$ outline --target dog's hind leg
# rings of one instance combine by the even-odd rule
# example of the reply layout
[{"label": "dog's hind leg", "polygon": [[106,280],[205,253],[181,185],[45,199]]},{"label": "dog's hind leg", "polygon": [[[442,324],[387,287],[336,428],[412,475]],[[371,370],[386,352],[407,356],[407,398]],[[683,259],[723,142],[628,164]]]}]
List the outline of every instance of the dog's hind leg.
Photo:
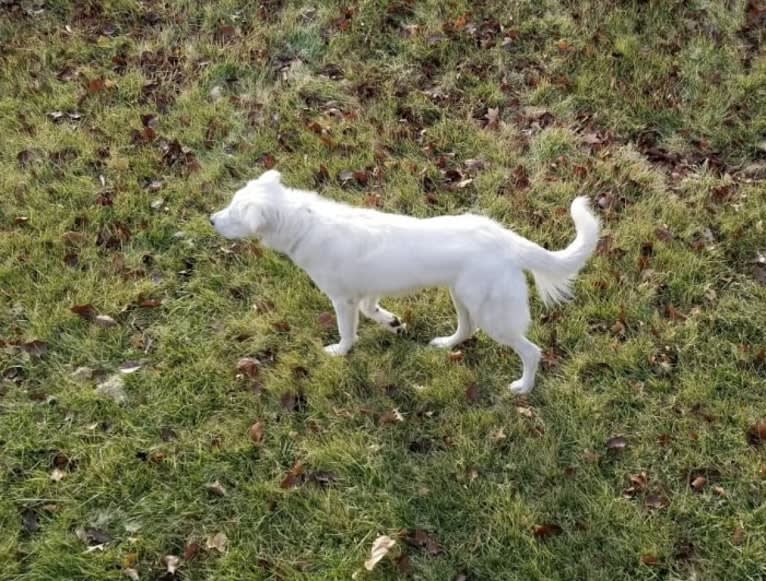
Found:
[{"label": "dog's hind leg", "polygon": [[360,303],[360,311],[366,317],[376,322],[390,332],[397,334],[403,334],[406,330],[406,325],[402,323],[396,315],[380,307],[377,297],[370,297],[363,299]]},{"label": "dog's hind leg", "polygon": [[336,314],[338,328],[341,342],[324,347],[324,351],[333,356],[341,356],[347,354],[357,340],[357,331],[359,315],[359,302],[354,299],[332,299],[332,301]]},{"label": "dog's hind leg", "polygon": [[434,338],[429,345],[441,348],[450,349],[461,343],[471,337],[476,330],[476,326],[472,321],[470,313],[466,307],[456,295],[454,290],[450,288],[450,293],[457,315],[457,328],[454,334],[450,336]]},{"label": "dog's hind leg", "polygon": [[[513,394],[526,394],[532,390],[541,355],[540,349],[525,337],[531,321],[528,300],[528,291],[523,272],[514,269],[493,280],[487,288],[480,289],[470,277],[458,284],[456,294],[468,308],[471,317],[485,333],[499,343],[511,347],[521,359],[523,368],[521,378],[511,383],[509,387]],[[501,267],[494,267],[495,272]]]}]

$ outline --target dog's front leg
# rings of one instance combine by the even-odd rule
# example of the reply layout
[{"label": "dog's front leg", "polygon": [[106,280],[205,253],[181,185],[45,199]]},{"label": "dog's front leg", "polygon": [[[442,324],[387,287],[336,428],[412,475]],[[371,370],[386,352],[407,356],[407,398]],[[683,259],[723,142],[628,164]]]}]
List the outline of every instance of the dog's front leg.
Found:
[{"label": "dog's front leg", "polygon": [[331,299],[336,313],[337,323],[341,342],[324,347],[325,352],[333,356],[339,356],[346,355],[357,340],[357,331],[359,315],[359,301],[354,299]]}]

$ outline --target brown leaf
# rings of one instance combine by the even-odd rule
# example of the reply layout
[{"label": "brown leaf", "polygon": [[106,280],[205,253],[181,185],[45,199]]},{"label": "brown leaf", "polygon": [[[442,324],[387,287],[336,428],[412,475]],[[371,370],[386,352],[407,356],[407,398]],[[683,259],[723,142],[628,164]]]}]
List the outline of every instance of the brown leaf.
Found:
[{"label": "brown leaf", "polygon": [[373,208],[382,208],[384,204],[383,199],[381,195],[377,193],[373,193],[366,196],[363,203],[366,207]]},{"label": "brown leaf", "polygon": [[646,490],[648,483],[648,478],[646,472],[642,472],[635,474],[631,474],[629,477],[630,487],[626,488],[623,492],[626,497],[632,497],[641,492]]},{"label": "brown leaf", "polygon": [[747,431],[747,441],[752,446],[761,446],[766,440],[766,420],[762,419],[753,424]]},{"label": "brown leaf", "polygon": [[131,231],[126,225],[120,222],[116,222],[104,226],[97,234],[96,244],[106,249],[114,250],[119,249],[131,239]]},{"label": "brown leaf", "polygon": [[237,31],[234,26],[228,25],[220,25],[214,33],[214,39],[217,43],[224,44],[230,43],[237,36]]},{"label": "brown leaf", "polygon": [[238,360],[237,365],[237,372],[243,376],[252,379],[258,376],[259,372],[260,362],[258,359],[251,357],[245,357]]},{"label": "brown leaf", "polygon": [[302,462],[299,459],[287,473],[280,484],[280,488],[285,489],[294,488],[301,485],[305,480],[305,468]]},{"label": "brown leaf", "polygon": [[622,436],[614,436],[609,438],[606,442],[606,447],[608,451],[613,452],[621,452],[626,448],[627,444],[627,440]]},{"label": "brown leaf", "polygon": [[655,494],[645,496],[645,506],[650,509],[654,509],[659,510],[667,507],[669,503],[666,497]]},{"label": "brown leaf", "polygon": [[37,339],[35,339],[23,343],[18,346],[24,352],[28,354],[33,357],[40,357],[44,355],[48,352],[48,343]]},{"label": "brown leaf", "polygon": [[665,308],[665,316],[669,319],[673,321],[684,321],[688,318],[671,304],[668,304]]},{"label": "brown leaf", "polygon": [[200,544],[196,542],[192,542],[187,544],[184,548],[183,559],[186,561],[190,561],[194,559],[199,553],[201,548]]},{"label": "brown leaf", "polygon": [[249,435],[251,440],[254,444],[258,445],[262,443],[265,437],[265,424],[261,421],[256,421],[249,429]]},{"label": "brown leaf", "polygon": [[556,536],[562,533],[562,528],[558,525],[554,523],[545,523],[538,525],[534,525],[533,529],[533,533],[536,538],[541,541],[545,540],[553,536]]},{"label": "brown leaf", "polygon": [[413,572],[413,568],[410,559],[408,555],[403,553],[397,558],[395,562],[396,568],[400,576],[410,576]]},{"label": "brown leaf", "polygon": [[465,397],[469,402],[474,403],[479,399],[480,394],[478,386],[476,383],[472,383],[465,389]]},{"label": "brown leaf", "polygon": [[648,566],[656,566],[659,564],[659,560],[656,555],[647,553],[641,556],[640,560],[641,564]]},{"label": "brown leaf", "polygon": [[70,308],[70,311],[77,315],[81,318],[87,321],[94,321],[98,313],[96,309],[90,304],[81,304],[79,305],[75,305]]},{"label": "brown leaf", "polygon": [[335,315],[331,312],[322,312],[317,318],[317,322],[321,329],[326,330],[331,330],[336,328],[337,324]]},{"label": "brown leaf", "polygon": [[305,394],[301,391],[296,392],[288,391],[283,393],[280,399],[280,403],[283,408],[289,412],[295,411],[302,412],[306,410],[308,403]]},{"label": "brown leaf", "polygon": [[459,350],[454,350],[456,351],[450,351],[448,354],[448,360],[452,362],[462,362],[464,359],[464,354],[463,352]]},{"label": "brown leaf", "polygon": [[745,537],[745,530],[740,526],[736,526],[732,534],[732,542],[735,546],[739,546],[743,544]]},{"label": "brown leaf", "polygon": [[696,492],[701,492],[704,488],[707,483],[707,477],[700,475],[690,481],[690,485],[692,489]]},{"label": "brown leaf", "polygon": [[227,495],[226,490],[224,486],[217,480],[213,482],[206,485],[205,487],[207,491],[216,496],[223,497]]},{"label": "brown leaf", "polygon": [[324,164],[320,164],[319,168],[314,177],[314,180],[317,186],[320,186],[329,181],[330,176],[329,172],[327,168]]},{"label": "brown leaf", "polygon": [[670,229],[665,226],[661,226],[663,227],[658,227],[655,231],[655,235],[658,240],[668,243],[672,242],[674,239],[674,235]]},{"label": "brown leaf", "polygon": [[353,172],[353,176],[357,183],[361,186],[366,186],[369,180],[369,174],[367,170],[361,169],[363,170],[357,170]]},{"label": "brown leaf", "polygon": [[260,161],[264,168],[268,170],[273,168],[277,164],[276,160],[272,154],[266,153],[261,157]]},{"label": "brown leaf", "polygon": [[272,326],[276,331],[280,332],[285,333],[289,332],[291,327],[287,321],[277,321],[272,324]]},{"label": "brown leaf", "polygon": [[106,89],[106,81],[102,78],[95,78],[88,81],[86,88],[89,94],[95,94],[100,92]]},{"label": "brown leaf", "polygon": [[514,187],[518,190],[525,190],[530,187],[530,182],[527,170],[524,165],[518,164],[514,169],[512,173],[513,183]]},{"label": "brown leaf", "polygon": [[433,534],[419,528],[412,530],[408,530],[405,539],[404,539],[407,544],[419,549],[432,556],[438,555],[444,552],[444,550]]},{"label": "brown leaf", "polygon": [[380,425],[386,425],[399,423],[404,421],[404,418],[397,408],[384,412],[380,417],[378,421]]}]

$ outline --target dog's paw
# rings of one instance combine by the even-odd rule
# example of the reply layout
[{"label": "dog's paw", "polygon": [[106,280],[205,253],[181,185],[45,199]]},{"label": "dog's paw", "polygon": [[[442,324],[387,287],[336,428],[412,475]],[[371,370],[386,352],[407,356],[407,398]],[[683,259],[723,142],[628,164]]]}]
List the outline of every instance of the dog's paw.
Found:
[{"label": "dog's paw", "polygon": [[450,349],[456,345],[455,340],[451,337],[437,337],[430,341],[429,345],[435,347],[443,349]]},{"label": "dog's paw", "polygon": [[509,388],[512,394],[517,395],[524,395],[529,393],[532,389],[533,385],[526,385],[520,380],[516,380],[510,384]]},{"label": "dog's paw", "polygon": [[328,345],[323,348],[324,352],[331,356],[343,356],[348,353],[349,349],[339,343],[335,344]]},{"label": "dog's paw", "polygon": [[407,331],[407,327],[406,323],[401,322],[398,317],[394,317],[392,321],[383,325],[388,331],[394,334],[399,335],[404,335]]}]

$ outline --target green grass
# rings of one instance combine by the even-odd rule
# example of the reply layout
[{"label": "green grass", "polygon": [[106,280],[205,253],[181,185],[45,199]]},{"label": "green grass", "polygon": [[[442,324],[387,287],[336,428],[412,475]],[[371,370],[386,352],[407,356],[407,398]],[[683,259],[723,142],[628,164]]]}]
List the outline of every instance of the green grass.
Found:
[{"label": "green grass", "polygon": [[[163,578],[165,555],[182,557],[177,576],[188,579],[373,579],[404,577],[403,554],[415,579],[532,579],[762,579],[766,574],[766,447],[748,443],[747,429],[766,414],[766,267],[756,261],[766,253],[766,62],[762,45],[766,11],[763,1],[657,1],[319,2],[28,2],[0,2],[0,532],[0,579],[86,579]],[[574,234],[566,206],[581,191],[600,201],[605,241],[578,281],[575,302],[547,313],[534,298],[532,338],[546,350],[546,364],[528,401],[511,398],[505,386],[520,373],[518,359],[481,334],[463,348],[462,362],[427,347],[428,339],[451,331],[454,317],[447,292],[437,290],[383,303],[409,321],[410,335],[397,339],[367,322],[355,351],[343,361],[323,357],[320,347],[337,336],[320,318],[331,306],[303,274],[281,257],[215,237],[205,219],[243,183],[274,162],[287,183],[355,204],[379,202],[384,209],[424,216],[470,211],[485,213],[550,248],[565,246]],[[125,377],[123,405],[96,393],[96,385],[128,360],[144,360],[143,368]],[[383,533],[399,541],[371,574],[362,569],[374,539]],[[89,303],[118,324],[102,328],[71,313],[72,305]],[[403,531],[420,528],[434,536],[442,550],[409,546]],[[237,361],[249,355],[262,361],[256,379],[236,377]],[[290,489],[279,485],[298,460],[305,466],[305,481]],[[141,144],[142,114],[156,116],[155,139]],[[445,168],[474,180],[462,189],[444,181]],[[207,538],[222,531],[228,540],[225,552],[205,548]],[[339,179],[342,172],[368,168],[367,184]],[[554,523],[561,533],[540,539],[534,527]],[[263,421],[266,437],[256,446],[248,429]],[[624,451],[606,450],[611,436],[625,437]],[[96,371],[90,380],[71,376],[82,365]],[[689,483],[701,473],[708,479],[698,492]],[[469,402],[465,389],[475,382],[479,397]],[[499,109],[497,122],[487,124],[488,109]],[[386,422],[395,407],[405,421]],[[206,488],[219,480],[224,497]]]}]

